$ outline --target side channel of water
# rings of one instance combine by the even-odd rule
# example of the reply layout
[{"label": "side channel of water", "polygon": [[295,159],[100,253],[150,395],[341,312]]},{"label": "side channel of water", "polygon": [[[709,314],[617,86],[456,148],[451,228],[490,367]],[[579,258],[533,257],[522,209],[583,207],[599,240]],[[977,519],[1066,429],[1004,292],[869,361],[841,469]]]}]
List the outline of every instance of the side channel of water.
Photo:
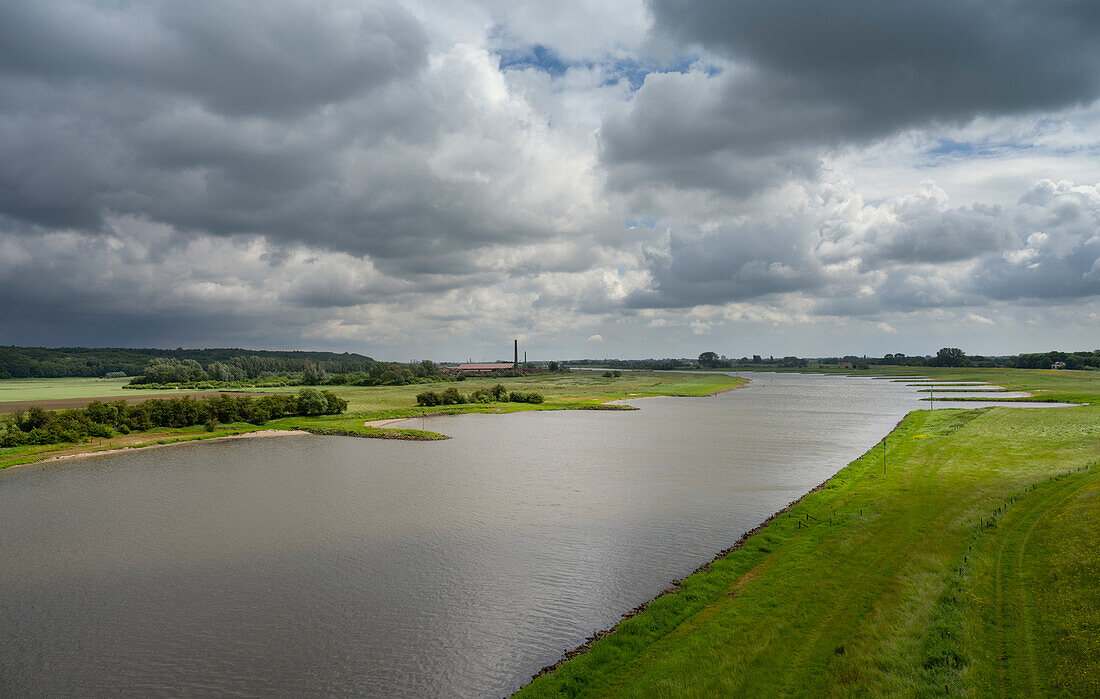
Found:
[{"label": "side channel of water", "polygon": [[28,467],[0,473],[0,695],[196,694],[410,696],[499,696],[517,688],[543,665],[681,577],[876,443],[924,395],[900,383],[830,376],[755,373],[748,388],[706,399],[638,399],[639,412],[545,412],[414,421],[410,426],[444,431],[454,439],[432,443],[401,443],[333,437],[290,437],[193,445]]}]

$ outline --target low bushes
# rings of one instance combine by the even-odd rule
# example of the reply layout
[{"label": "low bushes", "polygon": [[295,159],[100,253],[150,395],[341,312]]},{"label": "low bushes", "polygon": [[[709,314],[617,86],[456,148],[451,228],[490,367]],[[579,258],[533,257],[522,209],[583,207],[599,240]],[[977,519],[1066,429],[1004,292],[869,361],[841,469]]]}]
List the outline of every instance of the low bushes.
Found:
[{"label": "low bushes", "polygon": [[514,391],[509,394],[509,402],[523,403],[540,404],[544,402],[544,398],[541,394],[534,392],[528,393],[514,392]]},{"label": "low bushes", "polygon": [[121,400],[108,403],[96,401],[81,409],[47,411],[36,407],[20,412],[0,423],[0,447],[52,444],[83,441],[92,437],[104,437],[160,427],[186,427],[205,424],[210,431],[220,423],[247,422],[259,425],[276,418],[340,413],[346,410],[347,402],[330,392],[304,387],[298,394],[270,395],[261,397],[221,395],[201,398],[179,397],[149,400],[135,404],[128,404]]},{"label": "low bushes", "polygon": [[464,395],[453,387],[441,392],[427,391],[417,394],[417,406],[437,406],[474,403],[511,402],[524,403],[544,403],[543,395],[536,393],[508,392],[506,388],[499,383],[490,388],[477,390],[468,395]]}]

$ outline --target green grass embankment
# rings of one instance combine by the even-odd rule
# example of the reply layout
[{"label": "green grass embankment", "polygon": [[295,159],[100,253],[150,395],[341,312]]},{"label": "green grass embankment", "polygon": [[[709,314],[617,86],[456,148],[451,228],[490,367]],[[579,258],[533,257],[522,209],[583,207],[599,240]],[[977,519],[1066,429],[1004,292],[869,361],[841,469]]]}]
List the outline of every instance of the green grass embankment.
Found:
[{"label": "green grass embankment", "polygon": [[881,447],[876,447],[751,536],[740,547],[684,581],[677,592],[660,597],[583,653],[535,681],[518,696],[928,696],[945,694],[1032,696],[1064,691],[1094,695],[1100,666],[1100,599],[1096,543],[1100,534],[1100,406],[1048,410],[1007,408],[911,412],[889,436],[885,474]]}]

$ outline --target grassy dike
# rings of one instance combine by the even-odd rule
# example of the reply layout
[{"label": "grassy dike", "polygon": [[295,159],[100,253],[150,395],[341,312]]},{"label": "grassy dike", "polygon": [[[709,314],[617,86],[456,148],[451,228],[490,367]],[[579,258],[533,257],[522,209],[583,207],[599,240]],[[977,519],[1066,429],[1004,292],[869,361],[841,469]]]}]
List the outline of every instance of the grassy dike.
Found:
[{"label": "grassy dike", "polygon": [[[883,696],[1100,694],[1100,414],[1100,380],[1062,376],[1049,393],[1093,399],[1093,405],[1061,409],[994,408],[911,412],[888,437],[886,467],[880,444],[684,582],[552,672],[536,679],[517,696]],[[1029,377],[1000,377],[1001,385],[1032,388],[1049,384],[1036,371]]]},{"label": "grassy dike", "polygon": [[[373,387],[335,386],[330,389],[349,402],[349,412],[340,415],[280,418],[259,426],[243,423],[221,425],[211,433],[202,427],[164,428],[93,440],[84,443],[0,448],[0,469],[58,457],[240,435],[263,430],[300,430],[322,435],[338,435],[416,441],[447,439],[446,435],[431,431],[369,426],[363,423],[389,419],[470,413],[503,413],[532,410],[609,409],[605,402],[624,398],[662,396],[704,396],[737,388],[746,383],[744,379],[721,375],[630,372],[614,379],[595,372],[578,371],[565,373],[512,378],[475,378],[460,382]],[[453,405],[438,407],[416,407],[416,393],[455,387],[465,395],[501,382],[510,390],[542,393],[547,400],[541,404],[501,403]],[[8,380],[21,384],[4,393],[6,381],[0,381],[0,396],[10,395],[12,400],[28,400],[31,395],[60,399],[72,397],[94,397],[93,379],[56,379],[35,381],[32,394],[28,392],[26,380]],[[300,386],[274,389],[256,389],[256,392],[297,392]],[[103,400],[112,400],[109,393]]]}]

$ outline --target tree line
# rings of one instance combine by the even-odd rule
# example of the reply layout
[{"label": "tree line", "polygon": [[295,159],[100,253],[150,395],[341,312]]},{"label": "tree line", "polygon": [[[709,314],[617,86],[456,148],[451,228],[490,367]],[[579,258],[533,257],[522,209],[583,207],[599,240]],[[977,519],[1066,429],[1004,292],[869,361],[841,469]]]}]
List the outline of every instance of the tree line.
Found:
[{"label": "tree line", "polygon": [[1062,368],[1074,370],[1094,370],[1100,368],[1100,350],[1090,351],[1067,352],[1053,351],[1044,353],[1022,354],[1015,357],[1010,365],[1017,368],[1044,369],[1050,369],[1059,364],[1063,364]]},{"label": "tree line", "polygon": [[375,362],[366,370],[344,373],[331,373],[325,364],[306,360],[295,370],[287,370],[271,359],[253,356],[237,356],[224,361],[216,361],[204,367],[194,359],[155,358],[144,367],[141,375],[132,379],[129,385],[142,387],[235,388],[254,386],[321,385],[356,385],[360,386],[401,385],[451,379],[433,362],[427,359],[415,364]]},{"label": "tree line", "polygon": [[378,364],[385,364],[362,354],[304,351],[250,350],[226,348],[202,349],[74,348],[56,348],[0,346],[0,378],[35,378],[104,377],[113,374],[124,376],[136,376],[143,373],[146,366],[155,358],[192,360],[202,367],[208,367],[214,363],[232,364],[255,376],[265,372],[301,372],[309,362],[322,367],[330,374],[369,372]]},{"label": "tree line", "polygon": [[1100,366],[1100,350],[1072,352],[1054,351],[1043,353],[997,356],[967,355],[961,348],[943,347],[933,356],[908,356],[903,353],[887,353],[881,358],[855,355],[809,358],[790,356],[779,357],[755,355],[738,358],[724,357],[712,351],[702,352],[696,360],[682,359],[608,360],[575,360],[568,363],[574,366],[605,366],[620,369],[633,369],[637,370],[706,368],[711,369],[753,369],[826,367],[830,366],[866,369],[876,365],[923,367],[964,367],[1097,370]]},{"label": "tree line", "polygon": [[219,424],[245,422],[260,425],[270,420],[285,417],[339,414],[346,410],[348,403],[331,392],[312,388],[304,388],[296,394],[274,394],[260,397],[221,395],[197,399],[185,396],[165,399],[153,399],[130,405],[121,400],[110,402],[94,401],[84,408],[49,411],[35,406],[0,420],[0,447],[53,444],[85,441],[92,437],[105,437],[161,427],[185,427],[203,425],[212,430]]}]

